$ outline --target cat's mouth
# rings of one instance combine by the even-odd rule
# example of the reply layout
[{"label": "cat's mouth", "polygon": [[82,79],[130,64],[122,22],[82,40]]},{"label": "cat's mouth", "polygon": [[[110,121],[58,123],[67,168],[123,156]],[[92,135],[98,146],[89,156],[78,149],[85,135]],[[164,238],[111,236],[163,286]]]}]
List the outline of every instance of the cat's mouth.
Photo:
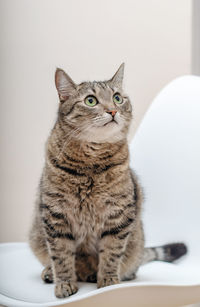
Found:
[{"label": "cat's mouth", "polygon": [[116,120],[113,118],[113,119],[103,125],[104,126],[105,126],[111,123],[115,123],[118,124]]}]

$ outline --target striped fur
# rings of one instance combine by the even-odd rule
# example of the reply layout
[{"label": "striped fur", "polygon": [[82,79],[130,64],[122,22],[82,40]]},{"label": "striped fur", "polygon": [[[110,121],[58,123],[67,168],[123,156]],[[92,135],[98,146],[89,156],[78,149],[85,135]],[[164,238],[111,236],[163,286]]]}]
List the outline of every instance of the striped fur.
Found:
[{"label": "striped fur", "polygon": [[[127,135],[132,115],[131,103],[122,90],[123,64],[112,79],[106,82],[87,82],[77,85],[61,70],[56,71],[56,85],[60,99],[58,116],[47,142],[46,148],[45,163],[39,187],[34,219],[30,234],[30,245],[34,253],[45,267],[41,277],[46,283],[55,282],[55,296],[60,297],[66,297],[78,291],[77,280],[93,282],[97,281],[98,288],[117,283],[121,280],[134,278],[139,266],[146,261],[155,260],[162,254],[162,260],[166,260],[160,249],[152,249],[147,253],[144,247],[144,238],[141,219],[142,192],[135,175],[129,167],[129,155],[127,141]],[[83,100],[89,95],[94,95],[99,103],[94,107],[87,106]],[[114,93],[120,93],[123,99],[123,103],[118,105],[113,102]],[[115,116],[111,115],[111,110],[115,110]],[[170,256],[170,248],[165,248]]]}]

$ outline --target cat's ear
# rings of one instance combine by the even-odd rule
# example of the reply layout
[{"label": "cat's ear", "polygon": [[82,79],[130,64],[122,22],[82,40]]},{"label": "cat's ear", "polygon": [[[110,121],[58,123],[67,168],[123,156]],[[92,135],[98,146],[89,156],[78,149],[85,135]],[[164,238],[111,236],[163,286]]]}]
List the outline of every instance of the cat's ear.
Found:
[{"label": "cat's ear", "polygon": [[77,85],[73,82],[73,81],[65,72],[65,71],[59,68],[57,68],[55,74],[55,84],[58,92],[59,98],[61,102],[66,101],[76,90]]},{"label": "cat's ear", "polygon": [[120,88],[122,87],[124,72],[124,68],[125,64],[123,63],[122,63],[117,71],[114,75],[109,81],[109,83],[116,87]]}]

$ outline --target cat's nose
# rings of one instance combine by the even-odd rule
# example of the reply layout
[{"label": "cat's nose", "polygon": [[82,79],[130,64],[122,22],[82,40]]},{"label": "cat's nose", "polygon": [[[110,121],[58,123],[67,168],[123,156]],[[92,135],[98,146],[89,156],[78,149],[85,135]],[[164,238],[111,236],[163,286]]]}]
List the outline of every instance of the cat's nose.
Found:
[{"label": "cat's nose", "polygon": [[112,110],[110,111],[106,111],[107,113],[112,115],[113,118],[117,112],[117,110]]}]

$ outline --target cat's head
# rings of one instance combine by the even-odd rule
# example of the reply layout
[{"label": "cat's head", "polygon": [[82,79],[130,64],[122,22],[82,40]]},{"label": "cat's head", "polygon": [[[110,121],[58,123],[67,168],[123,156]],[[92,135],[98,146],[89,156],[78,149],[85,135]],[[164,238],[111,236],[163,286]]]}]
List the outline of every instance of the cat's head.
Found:
[{"label": "cat's head", "polygon": [[92,142],[109,142],[111,143],[126,138],[132,115],[132,109],[130,101],[123,91],[122,86],[124,68],[124,64],[122,64],[114,75],[110,80],[102,82],[84,82],[78,85],[61,69],[57,69],[55,75],[55,82],[60,101],[59,112],[58,111],[59,120],[63,126],[63,129],[67,128],[67,130],[71,129],[71,135],[81,140]]}]

